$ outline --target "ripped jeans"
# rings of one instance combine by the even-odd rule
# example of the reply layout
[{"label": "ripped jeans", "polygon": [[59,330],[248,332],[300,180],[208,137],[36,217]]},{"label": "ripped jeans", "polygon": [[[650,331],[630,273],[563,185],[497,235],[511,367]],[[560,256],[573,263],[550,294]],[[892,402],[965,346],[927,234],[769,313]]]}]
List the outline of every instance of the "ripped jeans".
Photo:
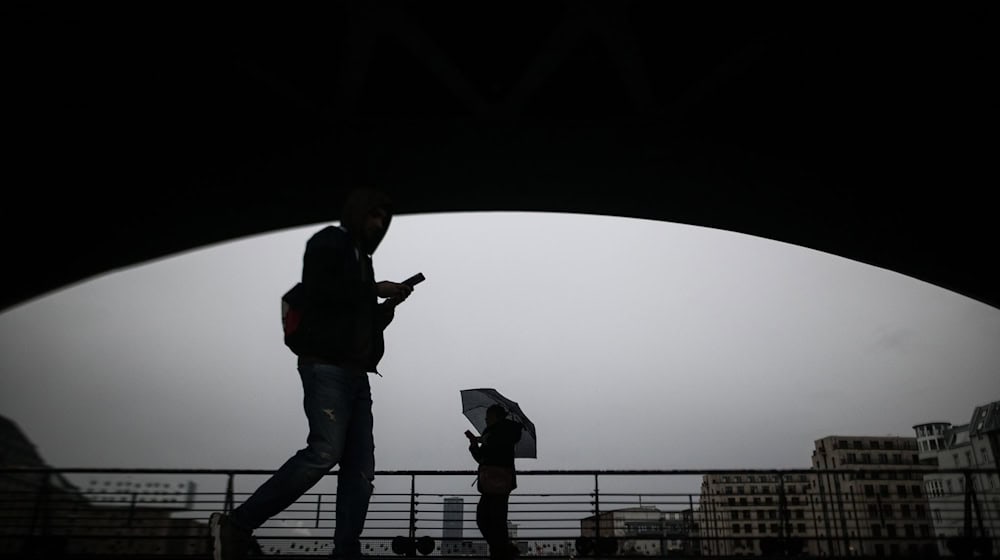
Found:
[{"label": "ripped jeans", "polygon": [[304,389],[303,404],[309,427],[307,446],[288,459],[273,476],[264,483],[241,505],[232,512],[231,518],[234,524],[251,532],[296,501],[339,463],[334,540],[335,555],[344,558],[358,558],[361,554],[360,538],[366,518],[374,481],[374,453],[372,401],[368,375],[327,364],[301,364],[298,369]]}]

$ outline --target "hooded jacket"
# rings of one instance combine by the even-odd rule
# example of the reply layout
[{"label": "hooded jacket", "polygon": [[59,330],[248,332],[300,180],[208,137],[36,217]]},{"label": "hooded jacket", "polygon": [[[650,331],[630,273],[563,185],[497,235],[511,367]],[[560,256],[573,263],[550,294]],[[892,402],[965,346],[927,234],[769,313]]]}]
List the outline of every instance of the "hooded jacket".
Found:
[{"label": "hooded jacket", "polygon": [[[297,350],[300,357],[331,363],[345,368],[374,372],[384,352],[383,331],[393,318],[393,306],[378,303],[371,255],[381,242],[391,222],[392,212],[391,201],[382,193],[373,189],[361,189],[353,193],[344,204],[340,226],[327,226],[313,235],[306,243],[302,272],[303,308],[300,326],[301,340]],[[370,212],[377,208],[385,209],[387,215],[381,234],[372,239],[365,239],[363,228]]]}]

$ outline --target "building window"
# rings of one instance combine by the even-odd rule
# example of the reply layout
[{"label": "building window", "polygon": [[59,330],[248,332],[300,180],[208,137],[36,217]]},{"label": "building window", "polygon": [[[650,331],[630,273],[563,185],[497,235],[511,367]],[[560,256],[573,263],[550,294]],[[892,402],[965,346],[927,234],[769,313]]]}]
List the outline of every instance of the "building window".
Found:
[{"label": "building window", "polygon": [[904,485],[897,485],[897,495],[904,498],[907,497],[907,487]]},{"label": "building window", "polygon": [[887,497],[889,496],[888,485],[883,484],[879,484],[879,493],[881,497]]},{"label": "building window", "polygon": [[881,535],[881,529],[880,525],[876,524],[871,524],[870,527],[871,533],[873,537],[880,537]]},{"label": "building window", "polygon": [[908,525],[904,525],[904,533],[906,537],[914,537],[915,533],[913,525],[907,524]]},{"label": "building window", "polygon": [[874,486],[869,484],[865,484],[867,485],[864,485],[864,492],[865,496],[872,497],[874,497],[875,492],[874,491]]},{"label": "building window", "polygon": [[901,504],[900,507],[901,516],[905,519],[907,519],[911,517],[910,506],[909,504]]},{"label": "building window", "polygon": [[871,440],[870,443],[870,448],[873,449],[880,449],[880,445],[878,440]]},{"label": "building window", "polygon": [[761,533],[765,533],[766,531],[766,524],[762,523],[759,523],[758,526],[758,532]]},{"label": "building window", "polygon": [[878,455],[879,459],[879,463],[882,464],[887,464],[889,463],[888,456],[886,453],[881,453]]},{"label": "building window", "polygon": [[923,505],[917,504],[915,507],[915,511],[917,519],[922,519],[926,518],[926,514],[925,509]]}]

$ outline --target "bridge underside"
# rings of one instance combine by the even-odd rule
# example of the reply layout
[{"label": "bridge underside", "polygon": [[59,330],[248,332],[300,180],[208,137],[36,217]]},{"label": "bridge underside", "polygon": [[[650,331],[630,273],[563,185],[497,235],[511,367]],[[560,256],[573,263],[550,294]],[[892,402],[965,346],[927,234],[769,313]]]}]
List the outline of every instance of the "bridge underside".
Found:
[{"label": "bridge underside", "polygon": [[987,186],[996,182],[983,136],[996,128],[988,69],[996,64],[986,45],[988,19],[982,14],[882,7],[832,13],[753,5],[695,8],[660,2],[536,2],[489,4],[391,2],[334,4],[279,13],[252,7],[195,9],[160,14],[150,5],[16,5],[8,9],[4,68],[7,96],[3,241],[8,271],[0,310],[109,270],[232,238],[334,219],[344,189],[358,182],[377,183],[394,195],[401,213],[495,210],[571,212],[646,218],[731,230],[808,247],[887,268],[1000,307],[1000,277],[992,265],[995,212]]}]

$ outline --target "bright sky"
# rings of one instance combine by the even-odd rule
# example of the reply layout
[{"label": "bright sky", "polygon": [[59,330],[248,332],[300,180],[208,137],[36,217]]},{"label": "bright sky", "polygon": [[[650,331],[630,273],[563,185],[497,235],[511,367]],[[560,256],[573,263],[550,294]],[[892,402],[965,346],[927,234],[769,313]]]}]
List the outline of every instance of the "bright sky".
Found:
[{"label": "bright sky", "polygon": [[[373,377],[377,469],[470,469],[459,390],[492,386],[521,405],[538,429],[538,459],[518,461],[521,469],[808,468],[814,440],[829,435],[913,435],[912,425],[928,421],[968,422],[974,407],[1000,398],[1000,310],[906,276],[804,248],[739,234],[671,223],[593,216],[496,212],[397,216],[374,259],[377,277],[397,281],[421,271],[426,277],[386,331],[387,353],[379,368],[385,377]],[[306,427],[294,357],[281,343],[279,297],[299,276],[304,243],[323,223],[201,249],[106,275],[0,313],[0,413],[18,423],[48,463],[57,467],[276,468],[305,443]]]}]

